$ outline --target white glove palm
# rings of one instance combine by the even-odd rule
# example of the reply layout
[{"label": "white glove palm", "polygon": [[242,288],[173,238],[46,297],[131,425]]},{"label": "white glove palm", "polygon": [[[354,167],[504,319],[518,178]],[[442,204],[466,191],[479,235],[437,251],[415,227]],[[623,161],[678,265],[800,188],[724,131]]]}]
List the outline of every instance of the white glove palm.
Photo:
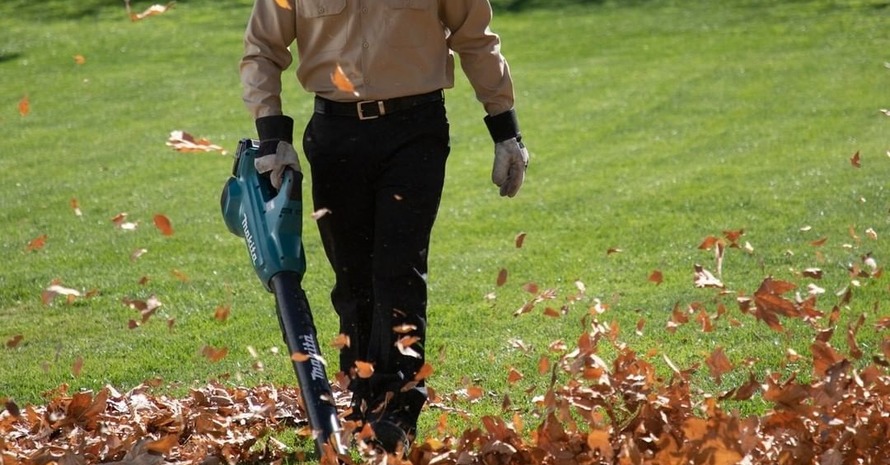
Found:
[{"label": "white glove palm", "polygon": [[527,150],[523,144],[515,138],[512,138],[495,144],[495,155],[492,173],[492,180],[500,189],[500,196],[514,197],[519,190],[524,180],[525,173],[529,159],[529,155]]},{"label": "white glove palm", "polygon": [[272,184],[276,189],[280,189],[283,179],[284,170],[289,167],[296,171],[301,171],[300,165],[296,151],[292,144],[281,140],[277,145],[275,153],[273,153],[255,158],[254,165],[258,172],[262,174],[270,172],[270,179]]}]

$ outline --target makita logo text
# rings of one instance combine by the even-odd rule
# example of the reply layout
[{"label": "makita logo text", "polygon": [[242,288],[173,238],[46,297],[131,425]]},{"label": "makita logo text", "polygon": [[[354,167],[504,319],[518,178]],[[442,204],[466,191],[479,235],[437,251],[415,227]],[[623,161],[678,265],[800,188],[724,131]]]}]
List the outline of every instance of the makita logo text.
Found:
[{"label": "makita logo text", "polygon": [[325,380],[326,378],[323,365],[319,357],[319,353],[315,339],[312,335],[300,335],[299,338],[302,339],[304,352],[309,355],[309,361],[311,365],[311,378],[315,380]]},{"label": "makita logo text", "polygon": [[249,229],[248,225],[247,216],[243,214],[241,223],[244,234],[244,237],[247,245],[249,254],[253,263],[257,263],[258,259],[257,250],[256,244],[254,238]]}]

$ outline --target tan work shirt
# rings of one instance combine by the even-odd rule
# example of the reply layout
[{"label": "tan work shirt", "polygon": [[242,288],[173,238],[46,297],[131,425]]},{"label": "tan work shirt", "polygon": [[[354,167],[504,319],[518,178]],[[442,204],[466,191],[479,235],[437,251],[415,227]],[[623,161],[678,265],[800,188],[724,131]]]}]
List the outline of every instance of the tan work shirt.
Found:
[{"label": "tan work shirt", "polygon": [[[488,29],[493,14],[488,0],[256,0],[245,34],[245,51],[240,65],[244,101],[255,118],[282,114],[281,94],[281,73],[294,61],[289,46],[296,40],[298,56],[297,78],[306,90],[335,101],[377,100],[418,94],[454,87],[454,51],[459,55],[461,66],[488,114],[495,115],[513,108],[513,87],[508,65],[501,53],[499,37]],[[338,89],[332,81],[332,74],[339,64],[358,95]]]}]

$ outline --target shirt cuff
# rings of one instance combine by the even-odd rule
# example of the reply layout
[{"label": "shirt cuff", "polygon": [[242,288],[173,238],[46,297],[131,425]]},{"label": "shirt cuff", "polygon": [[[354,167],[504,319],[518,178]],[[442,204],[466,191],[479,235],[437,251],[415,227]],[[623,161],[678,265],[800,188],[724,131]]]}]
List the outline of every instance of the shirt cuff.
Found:
[{"label": "shirt cuff", "polygon": [[514,138],[521,140],[521,136],[515,111],[512,109],[496,115],[488,115],[483,119],[494,142],[497,143]]}]

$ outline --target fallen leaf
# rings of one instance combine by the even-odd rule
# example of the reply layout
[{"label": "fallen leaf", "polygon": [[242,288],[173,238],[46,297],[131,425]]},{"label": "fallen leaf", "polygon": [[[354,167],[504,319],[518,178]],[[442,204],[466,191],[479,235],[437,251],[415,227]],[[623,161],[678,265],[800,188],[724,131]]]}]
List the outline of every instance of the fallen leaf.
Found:
[{"label": "fallen leaf", "polygon": [[653,270],[647,279],[651,282],[655,283],[656,285],[660,285],[663,281],[663,275],[661,271],[659,270]]},{"label": "fallen leaf", "polygon": [[508,273],[506,269],[502,268],[499,272],[496,281],[496,286],[499,287],[503,286],[507,281]]},{"label": "fallen leaf", "polygon": [[82,216],[82,212],[79,205],[78,199],[74,198],[71,198],[70,203],[70,205],[76,216],[80,217]]},{"label": "fallen leaf", "polygon": [[7,340],[6,345],[7,348],[13,348],[17,347],[22,340],[23,340],[24,336],[20,334],[18,334]]},{"label": "fallen leaf", "polygon": [[43,234],[33,239],[28,243],[26,247],[26,251],[30,252],[40,250],[45,246],[47,238],[47,234]]},{"label": "fallen leaf", "polygon": [[861,152],[857,151],[851,156],[850,161],[853,167],[857,168],[861,168],[860,153]]},{"label": "fallen leaf", "polygon": [[155,214],[153,218],[156,228],[160,231],[162,235],[167,236],[172,236],[174,233],[172,225],[168,217],[162,214]]},{"label": "fallen leaf", "polygon": [[227,305],[221,305],[216,307],[214,314],[214,318],[219,321],[226,321],[230,314],[230,307]]},{"label": "fallen leaf", "polygon": [[522,248],[524,241],[526,237],[526,233],[524,232],[520,232],[522,233],[517,234],[514,240],[515,246],[517,248]]},{"label": "fallen leaf", "polygon": [[514,384],[520,380],[524,378],[524,375],[513,367],[510,367],[508,374],[507,380],[508,384]]},{"label": "fallen leaf", "polygon": [[138,259],[147,252],[147,249],[141,248],[137,249],[135,249],[130,255],[130,259],[131,261],[135,261]]},{"label": "fallen leaf", "polygon": [[29,99],[27,95],[24,95],[21,99],[18,104],[18,108],[19,112],[22,117],[28,116],[30,112],[30,103]]},{"label": "fallen leaf", "polygon": [[81,65],[85,64],[86,60],[84,56],[80,54],[77,54],[73,56],[73,57],[75,64],[80,65]]}]

